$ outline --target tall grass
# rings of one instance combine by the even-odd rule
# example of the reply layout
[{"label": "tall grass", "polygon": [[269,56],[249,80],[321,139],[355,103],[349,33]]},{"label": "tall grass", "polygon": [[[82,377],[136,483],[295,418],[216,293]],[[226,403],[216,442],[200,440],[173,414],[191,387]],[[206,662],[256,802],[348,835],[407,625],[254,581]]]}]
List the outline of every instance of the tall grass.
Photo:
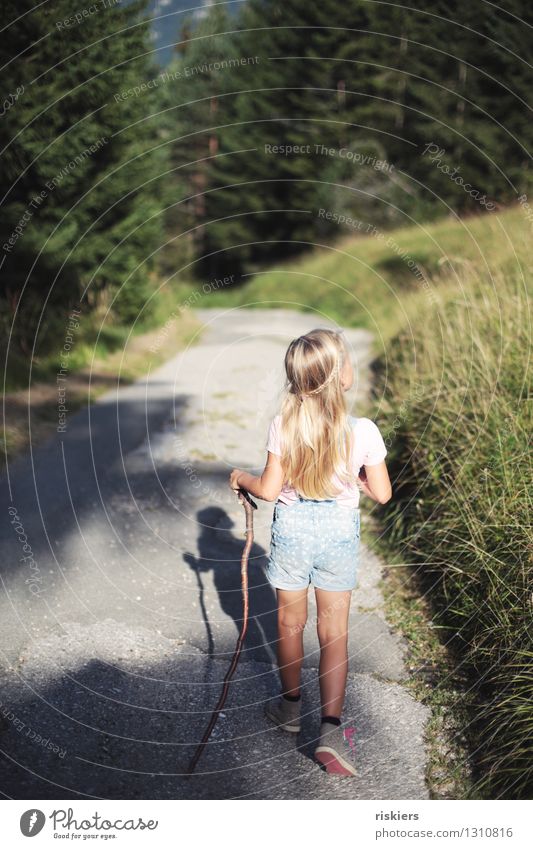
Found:
[{"label": "tall grass", "polygon": [[389,544],[402,546],[406,559],[423,572],[443,639],[452,643],[457,664],[469,675],[474,707],[468,734],[477,771],[477,792],[488,797],[524,797],[533,790],[533,588],[532,467],[533,399],[531,383],[532,330],[530,298],[533,266],[525,267],[517,260],[514,270],[472,271],[454,284],[441,287],[438,309],[422,308],[408,330],[394,337],[381,361],[376,388],[382,421],[401,410],[390,453],[395,498],[383,509],[389,530]]}]

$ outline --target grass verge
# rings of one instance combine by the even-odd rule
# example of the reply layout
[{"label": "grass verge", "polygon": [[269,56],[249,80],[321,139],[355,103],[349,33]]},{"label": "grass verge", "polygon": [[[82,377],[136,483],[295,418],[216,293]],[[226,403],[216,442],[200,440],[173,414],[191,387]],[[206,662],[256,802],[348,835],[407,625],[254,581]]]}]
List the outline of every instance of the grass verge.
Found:
[{"label": "grass verge", "polygon": [[430,708],[431,714],[425,729],[425,744],[427,755],[426,778],[430,799],[457,799],[476,798],[475,784],[468,740],[464,730],[468,726],[471,701],[468,696],[468,677],[457,670],[451,651],[439,637],[439,631],[433,620],[431,603],[421,575],[414,569],[402,563],[398,555],[392,555],[385,545],[380,551],[377,545],[377,552],[387,556],[387,566],[384,571],[381,588],[385,601],[385,611],[389,624],[401,633],[408,648],[405,661],[409,677],[405,684],[412,696]]},{"label": "grass verge", "polygon": [[[171,322],[147,331],[130,335],[128,328],[116,327],[114,333],[103,333],[97,343],[94,338],[94,322],[79,338],[75,337],[69,362],[66,402],[71,413],[91,403],[100,396],[120,384],[128,385],[146,373],[148,361],[152,370],[167,360],[188,344],[201,326],[188,309],[179,312]],[[4,424],[1,446],[0,466],[5,466],[7,457],[11,461],[19,454],[27,450],[30,444],[35,445],[54,434],[58,424],[58,385],[56,379],[60,365],[58,356],[50,355],[34,365],[30,386],[26,367],[21,364],[12,390],[4,395]],[[25,375],[26,388],[18,388]]]},{"label": "grass verge", "polygon": [[430,604],[432,619],[453,660],[452,676],[465,682],[463,702],[468,708],[468,721],[463,725],[474,770],[473,795],[491,798],[528,798],[533,790],[533,645],[532,638],[533,530],[531,523],[533,470],[531,444],[533,413],[531,386],[531,327],[530,301],[533,267],[523,258],[513,273],[504,268],[478,269],[441,291],[439,310],[423,310],[411,327],[394,337],[377,366],[375,413],[384,421],[394,416],[396,424],[389,457],[396,497],[382,510],[387,550],[400,550],[412,573],[421,577]]}]

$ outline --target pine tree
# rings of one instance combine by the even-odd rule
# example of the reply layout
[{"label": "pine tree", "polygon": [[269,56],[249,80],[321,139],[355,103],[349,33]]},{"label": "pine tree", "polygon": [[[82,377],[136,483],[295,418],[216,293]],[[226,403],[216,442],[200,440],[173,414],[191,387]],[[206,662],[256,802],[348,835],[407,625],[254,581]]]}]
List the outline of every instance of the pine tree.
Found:
[{"label": "pine tree", "polygon": [[230,45],[230,37],[223,34],[231,28],[227,15],[222,6],[210,7],[195,27],[191,19],[183,21],[174,59],[161,74],[165,106],[164,121],[169,140],[170,159],[175,189],[175,196],[167,217],[168,226],[173,235],[171,248],[166,251],[165,267],[169,275],[178,272],[180,267],[185,266],[185,277],[195,273],[195,259],[201,256],[204,248],[206,209],[205,193],[211,186],[210,172],[219,147],[217,126],[224,107],[224,92],[231,89],[231,79],[234,72],[230,63],[233,57]]},{"label": "pine tree", "polygon": [[[486,123],[491,123],[491,137],[488,145],[491,157],[495,160],[495,166],[490,167],[489,177],[491,192],[504,203],[515,200],[517,195],[533,191],[533,178],[531,164],[531,150],[533,146],[533,128],[531,98],[533,87],[533,70],[531,66],[531,39],[533,31],[533,8],[523,0],[508,0],[504,7],[492,8],[475,23],[486,37],[483,46],[479,46],[477,56],[491,74],[492,80],[482,77],[477,82],[477,87],[480,92],[478,99],[483,103],[487,117],[478,116],[477,125],[482,129]],[[485,134],[479,131],[480,147],[488,144]],[[470,25],[474,26],[472,16],[470,11]],[[464,121],[471,123],[468,114]]]},{"label": "pine tree", "polygon": [[18,309],[15,336],[28,352],[40,321],[40,338],[46,340],[51,325],[83,296],[88,309],[98,298],[98,292],[120,292],[114,314],[125,321],[133,321],[149,295],[148,276],[154,260],[144,260],[157,248],[160,235],[160,210],[163,200],[164,151],[158,149],[157,118],[151,119],[155,98],[132,90],[143,85],[153,73],[146,55],[149,50],[149,23],[143,19],[145,2],[124,6],[106,5],[79,21],[73,16],[72,5],[64,0],[35,7],[27,0],[23,4],[7,3],[6,18],[15,20],[0,48],[2,64],[7,63],[5,81],[7,91],[23,86],[24,92],[7,113],[1,129],[3,202],[0,211],[0,230],[4,252],[1,297],[6,308],[4,314],[9,322]]},{"label": "pine tree", "polygon": [[[454,0],[441,0],[437,3],[419,0],[410,16],[412,41],[420,46],[413,53],[411,68],[414,74],[408,88],[408,103],[412,110],[410,140],[416,144],[416,156],[412,154],[412,173],[423,187],[427,187],[426,196],[441,214],[445,203],[457,210],[484,210],[479,198],[489,202],[487,187],[493,192],[498,186],[497,175],[491,172],[488,151],[497,152],[496,125],[487,107],[490,96],[490,65],[483,36],[478,34],[480,18],[479,7],[466,5]],[[494,14],[494,10],[487,6],[482,17],[486,18]],[[441,200],[432,201],[435,196]]]},{"label": "pine tree", "polygon": [[[442,212],[447,204],[453,209],[483,211],[494,206],[491,199],[510,201],[514,196],[504,172],[512,173],[520,184],[526,155],[512,139],[516,132],[523,135],[523,146],[527,149],[530,123],[523,119],[527,113],[517,96],[527,99],[532,80],[531,67],[504,48],[513,48],[513,37],[519,39],[522,55],[526,55],[527,29],[519,28],[508,12],[486,4],[463,4],[455,0],[416,0],[401,9],[375,7],[372,11],[372,28],[387,34],[373,46],[375,60],[389,67],[374,79],[374,92],[383,99],[384,107],[379,113],[372,104],[368,109],[375,114],[379,128],[392,134],[386,142],[387,155],[406,176],[402,183],[412,192],[398,195],[398,203],[403,209],[427,216]],[[516,2],[515,12],[526,13],[525,3]]]},{"label": "pine tree", "polygon": [[[532,71],[526,60],[531,13],[523,0],[514,0],[505,10],[486,3],[463,4],[457,0],[407,0],[401,5],[361,2],[342,6],[334,0],[312,5],[301,0],[252,0],[242,7],[236,32],[221,42],[222,55],[259,58],[226,74],[203,74],[187,92],[192,103],[180,110],[182,140],[178,147],[181,164],[201,160],[201,166],[186,165],[190,183],[187,226],[197,234],[195,250],[206,273],[243,273],[338,235],[335,224],[317,214],[320,207],[382,225],[403,223],[406,217],[428,219],[447,210],[482,212],[495,206],[493,201],[510,202],[529,185],[529,95]],[[213,39],[198,38],[193,27],[185,49],[197,63],[207,58]],[[212,17],[211,34],[224,28]],[[187,102],[185,89],[179,103]]]},{"label": "pine tree", "polygon": [[240,73],[240,86],[234,98],[226,104],[224,124],[228,125],[220,134],[220,150],[223,155],[213,166],[214,189],[206,199],[207,215],[206,254],[216,254],[216,263],[237,274],[254,263],[288,255],[307,248],[316,236],[317,211],[324,198],[324,174],[330,172],[332,156],[322,151],[337,148],[345,130],[339,110],[341,69],[336,61],[336,51],[346,37],[342,28],[344,16],[335,0],[316,5],[297,0],[286,3],[253,0],[243,9],[239,29],[233,39],[237,55],[259,58]]}]

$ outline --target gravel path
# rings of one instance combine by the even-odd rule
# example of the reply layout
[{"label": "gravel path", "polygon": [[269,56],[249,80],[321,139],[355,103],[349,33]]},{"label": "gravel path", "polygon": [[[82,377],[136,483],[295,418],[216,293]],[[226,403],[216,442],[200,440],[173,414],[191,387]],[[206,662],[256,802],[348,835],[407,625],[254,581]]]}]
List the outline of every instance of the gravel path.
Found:
[{"label": "gravel path", "polygon": [[[359,588],[354,592],[350,624],[350,672],[345,715],[354,719],[360,774],[352,780],[330,779],[311,760],[319,715],[314,597],[310,591],[310,622],[305,631],[304,718],[302,733],[296,739],[268,725],[262,714],[263,701],[279,689],[275,667],[275,597],[264,575],[273,505],[261,503],[255,517],[256,539],[250,560],[251,620],[246,644],[225,711],[193,778],[182,775],[216,700],[241,625],[240,555],[244,538],[244,512],[227,487],[228,471],[234,466],[259,470],[264,459],[266,431],[278,397],[284,349],[290,338],[316,326],[317,318],[294,311],[239,310],[198,312],[205,325],[199,342],[136,384],[108,393],[90,408],[67,418],[67,431],[15,463],[0,483],[6,505],[0,536],[3,590],[0,602],[1,677],[0,742],[4,763],[2,792],[12,798],[296,798],[427,799],[423,731],[429,712],[406,691],[402,643],[387,626],[379,584],[383,564],[363,546]],[[368,392],[370,334],[361,329],[346,331],[360,378],[349,399],[353,405]]]}]

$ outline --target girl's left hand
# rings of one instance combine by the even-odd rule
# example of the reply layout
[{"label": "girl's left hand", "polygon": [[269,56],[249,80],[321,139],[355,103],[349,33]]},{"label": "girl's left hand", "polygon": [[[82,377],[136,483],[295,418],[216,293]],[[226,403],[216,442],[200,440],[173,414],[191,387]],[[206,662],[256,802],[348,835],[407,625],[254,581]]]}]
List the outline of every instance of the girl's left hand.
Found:
[{"label": "girl's left hand", "polygon": [[234,469],[230,475],[229,484],[232,490],[237,492],[240,488],[237,482],[240,475],[244,473],[239,469]]}]

